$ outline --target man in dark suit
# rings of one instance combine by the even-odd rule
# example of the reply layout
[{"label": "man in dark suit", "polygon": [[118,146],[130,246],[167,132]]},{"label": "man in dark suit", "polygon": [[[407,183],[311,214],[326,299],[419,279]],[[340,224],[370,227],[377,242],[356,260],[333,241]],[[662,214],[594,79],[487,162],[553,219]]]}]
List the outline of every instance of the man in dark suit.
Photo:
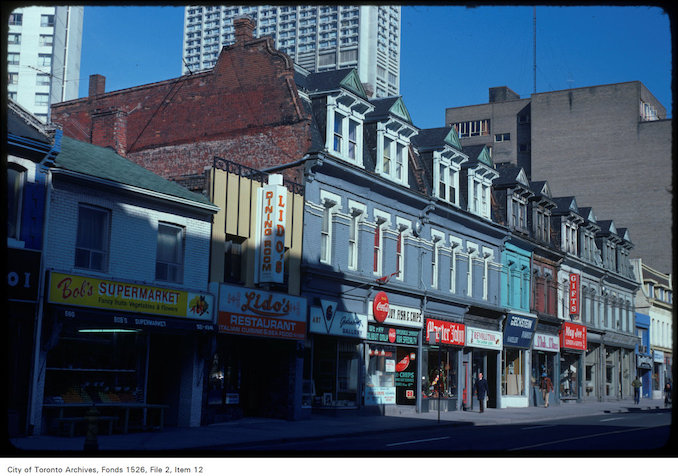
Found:
[{"label": "man in dark suit", "polygon": [[487,381],[484,377],[482,372],[479,372],[477,381],[475,385],[476,387],[476,391],[479,402],[480,408],[480,413],[484,412],[485,401],[488,391],[488,386]]}]

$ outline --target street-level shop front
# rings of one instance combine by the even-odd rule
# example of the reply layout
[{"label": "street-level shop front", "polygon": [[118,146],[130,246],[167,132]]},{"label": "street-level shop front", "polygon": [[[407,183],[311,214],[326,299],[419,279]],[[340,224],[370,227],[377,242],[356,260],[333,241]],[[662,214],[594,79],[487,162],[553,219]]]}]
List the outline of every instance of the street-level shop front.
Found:
[{"label": "street-level shop front", "polygon": [[475,386],[479,373],[483,374],[488,383],[487,408],[497,408],[501,398],[501,390],[498,378],[501,374],[499,370],[500,360],[503,348],[503,335],[500,331],[466,325],[466,340],[462,358],[462,396],[463,408],[467,410],[478,408],[478,403]]},{"label": "street-level shop front", "polygon": [[310,355],[305,356],[312,362],[304,364],[312,366],[309,373],[313,378],[305,384],[310,387],[305,394],[308,400],[303,402],[304,406],[316,410],[329,410],[358,409],[361,405],[361,368],[363,361],[363,347],[368,328],[367,315],[350,311],[345,308],[349,301],[339,301],[327,299],[319,299],[319,305],[309,307],[309,331],[311,343]]},{"label": "street-level shop front", "polygon": [[253,416],[293,420],[303,418],[302,401],[303,344],[307,329],[307,306],[305,298],[234,285],[218,284],[218,305],[217,336],[208,371],[207,394],[207,423],[236,419],[245,416]]},{"label": "street-level shop front", "polygon": [[368,311],[368,326],[365,350],[365,384],[364,403],[366,407],[373,406],[393,405],[416,406],[419,391],[419,377],[418,370],[419,350],[423,318],[420,308],[393,304],[390,300],[393,296],[380,291],[369,304]]},{"label": "street-level shop front", "polygon": [[8,434],[11,437],[29,434],[28,418],[29,408],[29,393],[34,351],[33,347],[37,310],[41,252],[15,248],[7,248],[7,305],[6,309],[7,323],[7,355],[12,356],[8,361],[7,381],[13,383],[6,388]]},{"label": "street-level shop front", "polygon": [[195,292],[51,271],[48,276],[48,292],[40,343],[40,358],[45,367],[44,379],[38,380],[35,394],[41,398],[41,426],[44,432],[70,432],[84,431],[84,422],[79,420],[92,405],[96,406],[101,422],[110,421],[112,430],[124,432],[152,427],[177,426],[199,426],[201,422],[202,386],[197,387],[213,331],[213,296],[203,291]]},{"label": "street-level shop front", "polygon": [[502,390],[501,408],[516,407],[529,407],[529,397],[528,393],[529,385],[529,350],[532,345],[533,336],[536,329],[537,317],[514,313],[509,313],[504,323],[503,338],[501,386]]},{"label": "street-level shop front", "polygon": [[[531,359],[531,386],[532,390],[531,398],[534,406],[544,406],[544,401],[541,389],[541,382],[544,377],[548,377],[553,384],[554,378],[558,373],[559,363],[560,343],[558,335],[541,333],[535,333],[532,346]],[[559,393],[554,382],[549,398],[549,404],[557,403]]]},{"label": "street-level shop front", "polygon": [[425,328],[425,333],[423,341],[424,347],[422,358],[421,396],[422,400],[421,411],[450,411],[457,410],[461,405],[461,393],[459,389],[462,382],[460,378],[461,371],[460,358],[465,343],[466,331],[464,324],[426,317]]},{"label": "street-level shop front", "polygon": [[564,402],[577,402],[581,397],[580,389],[582,382],[582,373],[587,345],[587,330],[586,326],[569,322],[564,322],[560,330],[560,362],[558,379],[554,383],[558,390],[559,394],[559,399]]}]

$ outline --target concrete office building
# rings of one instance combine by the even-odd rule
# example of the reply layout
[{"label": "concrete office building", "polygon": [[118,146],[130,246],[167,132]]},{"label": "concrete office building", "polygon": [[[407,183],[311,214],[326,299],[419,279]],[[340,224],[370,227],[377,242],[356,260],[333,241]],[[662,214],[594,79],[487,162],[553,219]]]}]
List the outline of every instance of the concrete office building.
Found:
[{"label": "concrete office building", "polygon": [[273,36],[276,49],[287,54],[299,65],[313,72],[318,72],[343,68],[356,68],[363,83],[367,85],[367,94],[379,97],[394,96],[399,94],[401,6],[330,5],[326,6],[307,5],[243,6],[232,5],[216,6],[187,6],[185,10],[182,74],[213,68],[223,46],[232,44],[236,41],[233,19],[243,15],[250,15],[256,22],[255,37]]},{"label": "concrete office building", "polygon": [[522,98],[507,87],[489,88],[489,103],[446,109],[445,124],[457,127],[463,146],[481,144],[491,147],[494,163],[509,162],[524,168],[531,180],[548,180],[554,195],[574,195],[583,203],[594,203],[598,215],[609,217],[628,226],[636,245],[630,257],[642,257],[644,262],[656,270],[666,273],[672,270],[671,211],[671,176],[672,121],[667,119],[666,110],[640,81],[627,82],[532,94],[529,98]]},{"label": "concrete office building", "polygon": [[50,104],[78,98],[84,6],[34,6],[13,10],[9,16],[7,52],[8,56],[8,96],[43,122],[47,122],[49,118]]}]

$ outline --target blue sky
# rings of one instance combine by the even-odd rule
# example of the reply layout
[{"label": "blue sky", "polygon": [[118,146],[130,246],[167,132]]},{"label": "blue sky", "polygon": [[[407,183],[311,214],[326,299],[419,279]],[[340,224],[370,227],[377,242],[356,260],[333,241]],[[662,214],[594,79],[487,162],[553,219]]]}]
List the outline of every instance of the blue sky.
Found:
[{"label": "blue sky", "polygon": [[[489,87],[507,86],[524,98],[534,91],[533,7],[494,6],[480,7],[411,5],[402,8],[401,93],[416,126],[426,128],[444,126],[445,107],[487,103]],[[542,92],[638,80],[644,83],[671,115],[671,42],[669,17],[658,7],[541,7],[536,8],[537,57],[536,92]],[[87,95],[88,79],[91,74],[106,75],[106,92],[178,77],[181,73],[183,7],[140,7],[86,6],[81,65],[80,98]]]}]

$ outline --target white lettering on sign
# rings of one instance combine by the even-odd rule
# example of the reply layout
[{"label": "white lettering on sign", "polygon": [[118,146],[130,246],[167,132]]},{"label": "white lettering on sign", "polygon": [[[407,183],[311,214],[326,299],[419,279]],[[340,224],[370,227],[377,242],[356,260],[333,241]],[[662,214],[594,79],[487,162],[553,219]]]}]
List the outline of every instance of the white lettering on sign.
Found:
[{"label": "white lettering on sign", "polygon": [[531,319],[523,318],[516,316],[512,316],[511,319],[511,326],[520,327],[528,329],[531,329],[533,321]]}]

